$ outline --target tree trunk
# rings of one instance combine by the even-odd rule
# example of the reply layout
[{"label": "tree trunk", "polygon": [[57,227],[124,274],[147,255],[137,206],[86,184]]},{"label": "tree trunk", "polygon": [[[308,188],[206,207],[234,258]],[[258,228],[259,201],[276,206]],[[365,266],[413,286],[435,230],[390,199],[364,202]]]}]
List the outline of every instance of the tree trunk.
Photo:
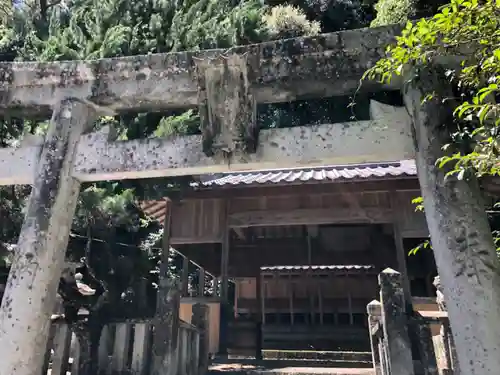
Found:
[{"label": "tree trunk", "polygon": [[[448,169],[436,167],[436,160],[444,154],[443,145],[449,143],[451,128],[453,124],[452,103],[442,99],[454,97],[450,84],[439,67],[429,67],[420,71],[405,89],[404,98],[406,106],[412,119],[416,151],[416,161],[426,216],[437,266],[443,287],[456,345],[460,364],[461,373],[469,375],[484,375],[496,373],[500,370],[500,289],[500,266],[477,180],[474,176],[462,180],[452,177],[445,182],[444,177]],[[434,98],[423,102],[423,97],[434,92]]]},{"label": "tree trunk", "polygon": [[47,342],[51,315],[54,307],[59,279],[62,271],[70,229],[80,187],[80,183],[71,177],[71,170],[76,149],[80,136],[91,119],[89,109],[85,104],[72,100],[63,100],[55,109],[43,147],[34,184],[10,273],[0,311],[0,346],[2,350],[0,365],[0,375],[30,375],[37,374],[42,370]]}]

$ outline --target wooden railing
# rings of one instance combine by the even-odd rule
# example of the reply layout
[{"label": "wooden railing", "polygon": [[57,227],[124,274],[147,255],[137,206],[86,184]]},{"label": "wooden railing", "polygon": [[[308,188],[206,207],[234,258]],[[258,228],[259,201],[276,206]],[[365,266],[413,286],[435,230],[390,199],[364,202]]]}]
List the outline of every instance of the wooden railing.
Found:
[{"label": "wooden railing", "polygon": [[[409,311],[404,297],[402,276],[398,272],[388,269],[379,274],[380,294],[380,301],[375,300],[367,305],[369,329],[373,363],[375,375],[459,375],[458,360],[456,354],[446,311]],[[432,336],[431,326],[439,326],[440,330],[438,335]]]},{"label": "wooden railing", "polygon": [[[152,359],[153,323],[145,321],[137,323],[129,322],[108,324],[103,327],[98,349],[98,362],[97,366],[99,375],[119,374],[147,375],[151,373]],[[41,374],[62,375],[69,373],[73,375],[80,375],[78,365],[80,357],[79,342],[67,323],[53,323],[47,350],[45,364]],[[171,372],[178,375],[204,375],[208,358],[207,345],[207,332],[203,332],[200,328],[180,320],[177,349],[175,365],[177,370]]]}]

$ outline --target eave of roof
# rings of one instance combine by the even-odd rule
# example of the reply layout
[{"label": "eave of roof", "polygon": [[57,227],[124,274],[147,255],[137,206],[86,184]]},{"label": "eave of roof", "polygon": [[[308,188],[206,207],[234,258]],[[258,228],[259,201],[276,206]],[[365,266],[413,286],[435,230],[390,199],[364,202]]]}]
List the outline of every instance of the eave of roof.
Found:
[{"label": "eave of roof", "polygon": [[414,160],[403,160],[403,161],[383,163],[372,163],[353,165],[334,165],[316,168],[296,168],[273,170],[267,170],[225,173],[216,175],[204,175],[199,178],[200,182],[198,186],[202,187],[235,186],[244,185],[248,186],[253,185],[276,184],[301,183],[310,182],[328,182],[352,180],[352,181],[359,180],[416,176],[416,166]]},{"label": "eave of roof", "polygon": [[298,271],[355,271],[359,272],[368,271],[372,271],[376,268],[372,265],[281,265],[279,266],[266,266],[260,267],[261,272],[282,272],[291,271],[289,272]]}]

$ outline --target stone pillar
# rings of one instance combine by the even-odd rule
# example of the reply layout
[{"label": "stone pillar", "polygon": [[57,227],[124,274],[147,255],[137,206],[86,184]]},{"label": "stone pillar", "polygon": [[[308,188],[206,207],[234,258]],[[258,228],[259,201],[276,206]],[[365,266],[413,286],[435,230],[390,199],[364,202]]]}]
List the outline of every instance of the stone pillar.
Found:
[{"label": "stone pillar", "polygon": [[382,317],[384,332],[384,336],[387,343],[388,355],[388,364],[391,374],[404,375],[414,375],[414,370],[410,339],[408,333],[408,318],[405,309],[406,304],[404,295],[402,275],[400,273],[388,268],[379,274],[380,293],[382,308]]},{"label": "stone pillar", "polygon": [[[468,174],[461,178],[446,175],[451,169],[453,162],[441,167],[436,162],[440,157],[461,151],[463,144],[454,146],[450,135],[457,129],[453,114],[455,93],[444,68],[438,65],[427,65],[410,71],[411,76],[404,88],[404,101],[412,119],[416,153],[416,164],[426,217],[438,272],[442,283],[449,317],[458,355],[461,374],[470,375],[484,375],[498,373],[500,366],[500,311],[500,265],[478,182],[474,175]],[[453,144],[444,151],[444,144]]]},{"label": "stone pillar", "polygon": [[50,318],[54,308],[59,278],[62,272],[69,234],[81,184],[71,176],[71,172],[75,153],[80,137],[95,118],[96,114],[92,108],[77,100],[65,99],[55,106],[48,133],[45,138],[32,191],[17,247],[0,311],[0,347],[2,347],[2,359],[0,363],[0,375],[29,375],[38,374],[42,369],[49,330]]},{"label": "stone pillar", "polygon": [[[378,327],[381,320],[381,304],[378,300],[373,300],[367,305],[368,321],[369,332],[373,364],[375,375],[382,375],[380,354],[378,344],[378,337],[374,334],[374,330]],[[381,329],[382,327],[378,328]]]},{"label": "stone pillar", "polygon": [[209,307],[205,304],[198,303],[193,305],[192,314],[192,324],[198,328],[199,332],[199,355],[198,374],[203,375],[208,372],[209,360],[209,347],[210,343],[209,330]]},{"label": "stone pillar", "polygon": [[179,319],[180,298],[181,292],[178,283],[169,277],[169,263],[170,245],[171,225],[172,201],[167,199],[163,238],[162,251],[159,278],[159,285],[156,310],[153,329],[152,366],[152,375],[175,375],[177,371],[177,358],[179,326]]}]

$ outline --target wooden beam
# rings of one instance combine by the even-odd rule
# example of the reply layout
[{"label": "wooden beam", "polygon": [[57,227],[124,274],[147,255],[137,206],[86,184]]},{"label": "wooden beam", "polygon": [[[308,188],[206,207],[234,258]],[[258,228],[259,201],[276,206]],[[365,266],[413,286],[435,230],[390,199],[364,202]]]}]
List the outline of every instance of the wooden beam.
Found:
[{"label": "wooden beam", "polygon": [[[99,132],[84,135],[79,142],[73,165],[72,176],[83,182],[151,178],[236,171],[296,167],[372,163],[411,159],[414,155],[414,149],[409,122],[393,121],[387,120],[378,120],[264,130],[260,132],[256,154],[247,154],[235,152],[226,160],[207,157],[202,150],[202,135],[185,136],[167,139],[142,139],[123,142],[121,141],[110,142],[111,130],[106,128]],[[8,148],[0,149],[0,185],[31,184],[37,168],[40,149],[39,144],[26,148]]]},{"label": "wooden beam", "polygon": [[247,211],[230,214],[228,218],[229,227],[275,226],[278,225],[304,225],[308,224],[312,225],[331,224],[372,223],[391,223],[393,219],[393,212],[391,209],[370,207],[362,210],[357,210],[346,208],[312,209],[261,211]]},{"label": "wooden beam", "polygon": [[[308,37],[304,37],[222,49],[156,54],[87,61],[0,63],[0,69],[8,73],[0,82],[4,94],[0,107],[0,113],[15,109],[25,114],[27,109],[36,114],[45,115],[60,97],[70,97],[114,111],[147,111],[198,106],[198,84],[194,69],[195,61],[211,60],[220,56],[228,57],[232,55],[248,56],[248,66],[252,73],[249,84],[258,103],[288,102],[294,100],[337,95],[346,95],[355,91],[364,72],[383,56],[387,45],[393,41],[401,26],[390,26],[378,28],[350,30]],[[368,82],[361,88],[374,90],[383,86]]]}]

